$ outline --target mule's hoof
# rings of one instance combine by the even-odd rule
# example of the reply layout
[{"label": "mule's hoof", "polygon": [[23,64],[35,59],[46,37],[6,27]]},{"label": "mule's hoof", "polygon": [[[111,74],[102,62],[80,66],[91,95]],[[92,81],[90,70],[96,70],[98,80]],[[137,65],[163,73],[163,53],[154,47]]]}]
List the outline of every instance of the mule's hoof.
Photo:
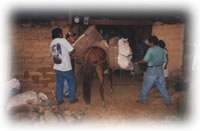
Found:
[{"label": "mule's hoof", "polygon": [[86,105],[90,105],[90,103],[86,102],[85,103]]},{"label": "mule's hoof", "polygon": [[102,101],[102,105],[105,109],[105,105],[106,106],[104,101]]},{"label": "mule's hoof", "polygon": [[85,104],[89,105],[90,103],[90,101],[85,101]]},{"label": "mule's hoof", "polygon": [[110,89],[110,93],[114,93],[114,90],[112,89]]}]

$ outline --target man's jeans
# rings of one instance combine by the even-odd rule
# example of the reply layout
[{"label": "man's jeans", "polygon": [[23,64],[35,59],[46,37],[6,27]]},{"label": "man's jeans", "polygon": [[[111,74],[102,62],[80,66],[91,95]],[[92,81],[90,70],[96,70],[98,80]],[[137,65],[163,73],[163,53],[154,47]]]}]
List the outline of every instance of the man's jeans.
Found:
[{"label": "man's jeans", "polygon": [[69,99],[70,103],[73,102],[74,102],[75,98],[75,93],[76,87],[75,82],[74,75],[72,70],[63,72],[64,71],[59,71],[55,70],[56,74],[56,97],[58,104],[61,104],[63,99],[63,94],[64,80],[66,80],[68,84],[67,84],[69,88]]},{"label": "man's jeans", "polygon": [[170,98],[169,98],[165,83],[164,72],[163,68],[161,67],[163,66],[160,66],[156,67],[148,67],[147,70],[146,76],[144,82],[144,84],[142,88],[140,96],[140,100],[142,103],[146,103],[147,97],[148,94],[154,83],[155,81],[155,83],[157,86],[157,87],[160,91],[160,92],[164,99],[165,104],[170,104]]},{"label": "man's jeans", "polygon": [[69,94],[69,86],[66,80],[64,80],[64,96],[68,96]]}]

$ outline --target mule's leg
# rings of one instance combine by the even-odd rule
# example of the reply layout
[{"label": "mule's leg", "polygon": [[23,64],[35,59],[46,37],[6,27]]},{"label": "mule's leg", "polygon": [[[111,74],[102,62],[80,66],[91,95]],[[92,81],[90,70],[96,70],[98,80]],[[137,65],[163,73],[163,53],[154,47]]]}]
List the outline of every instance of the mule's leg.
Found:
[{"label": "mule's leg", "polygon": [[99,91],[101,98],[102,105],[105,106],[104,97],[104,92],[103,83],[104,79],[103,74],[103,67],[100,65],[96,67],[96,71],[98,76],[100,86],[99,87]]},{"label": "mule's leg", "polygon": [[110,67],[108,70],[108,76],[110,83],[110,92],[113,92],[112,81],[112,69]]}]

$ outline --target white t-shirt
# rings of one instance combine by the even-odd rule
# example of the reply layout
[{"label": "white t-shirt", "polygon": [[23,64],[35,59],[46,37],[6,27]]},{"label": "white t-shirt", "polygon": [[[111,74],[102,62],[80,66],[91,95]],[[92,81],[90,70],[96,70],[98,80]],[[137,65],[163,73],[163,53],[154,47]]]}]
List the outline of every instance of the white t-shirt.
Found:
[{"label": "white t-shirt", "polygon": [[60,71],[67,71],[72,70],[71,62],[69,54],[73,49],[73,48],[69,42],[64,38],[57,38],[53,40],[50,45],[50,50],[54,59],[54,69]]}]

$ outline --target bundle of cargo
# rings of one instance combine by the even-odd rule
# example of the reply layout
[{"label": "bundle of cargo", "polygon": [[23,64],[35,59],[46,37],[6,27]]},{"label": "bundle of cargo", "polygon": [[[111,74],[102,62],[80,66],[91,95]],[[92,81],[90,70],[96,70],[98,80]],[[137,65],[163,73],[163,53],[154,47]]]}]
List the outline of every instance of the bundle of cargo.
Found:
[{"label": "bundle of cargo", "polygon": [[103,40],[99,42],[98,42],[91,46],[96,46],[101,48],[105,50],[103,51],[107,52],[105,53],[108,54],[108,45],[106,41],[107,40]]},{"label": "bundle of cargo", "polygon": [[113,69],[119,69],[120,68],[118,62],[118,56],[119,52],[118,47],[118,39],[119,41],[118,37],[113,37],[113,38],[109,40],[108,55],[108,60],[109,66]]},{"label": "bundle of cargo", "polygon": [[109,66],[113,69],[120,69],[129,70],[133,70],[133,63],[131,61],[132,57],[132,53],[131,49],[129,45],[128,39],[124,39],[124,38],[119,39],[116,37],[112,38],[109,42],[108,55]]},{"label": "bundle of cargo", "polygon": [[94,25],[91,26],[77,39],[73,45],[75,50],[75,55],[79,55],[86,51],[88,47],[90,47],[96,43],[102,41],[103,39],[102,35],[98,32]]}]

